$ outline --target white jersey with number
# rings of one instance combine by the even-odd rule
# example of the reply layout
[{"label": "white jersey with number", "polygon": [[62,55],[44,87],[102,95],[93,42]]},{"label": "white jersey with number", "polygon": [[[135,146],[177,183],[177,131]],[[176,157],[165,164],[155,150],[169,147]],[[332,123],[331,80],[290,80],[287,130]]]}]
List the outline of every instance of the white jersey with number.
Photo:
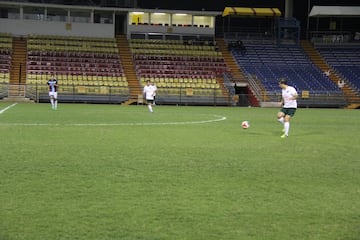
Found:
[{"label": "white jersey with number", "polygon": [[286,108],[297,108],[297,103],[296,99],[297,95],[297,92],[295,88],[290,86],[288,86],[284,89],[282,89],[282,97],[284,102],[283,107]]}]

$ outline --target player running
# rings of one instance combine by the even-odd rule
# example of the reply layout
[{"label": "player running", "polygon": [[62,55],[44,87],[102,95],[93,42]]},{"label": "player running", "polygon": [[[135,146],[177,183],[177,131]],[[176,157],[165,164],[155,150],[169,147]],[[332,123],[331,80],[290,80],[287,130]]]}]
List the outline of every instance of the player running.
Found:
[{"label": "player running", "polygon": [[150,80],[148,80],[147,79],[146,84],[143,89],[143,93],[147,103],[148,108],[150,112],[153,112],[153,110],[152,106],[154,102],[154,98],[156,93],[156,90],[153,85],[152,86]]},{"label": "player running", "polygon": [[281,138],[285,138],[289,136],[290,122],[291,118],[293,117],[296,111],[297,107],[297,98],[298,94],[295,88],[287,85],[287,80],[283,78],[279,80],[279,85],[282,90],[282,97],[281,102],[280,102],[282,107],[280,111],[278,112],[277,117],[279,122],[283,124],[284,128],[283,127],[283,132],[284,132]]}]

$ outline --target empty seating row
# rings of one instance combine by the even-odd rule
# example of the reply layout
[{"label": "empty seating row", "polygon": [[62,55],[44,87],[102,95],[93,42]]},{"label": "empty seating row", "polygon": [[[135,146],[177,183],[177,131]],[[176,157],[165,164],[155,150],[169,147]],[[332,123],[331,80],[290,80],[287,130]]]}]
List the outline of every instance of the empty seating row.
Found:
[{"label": "empty seating row", "polygon": [[221,89],[214,89],[208,88],[204,89],[200,88],[184,88],[174,87],[171,87],[167,88],[158,88],[157,92],[158,96],[178,96],[176,97],[183,96],[206,97],[210,97],[210,102],[214,102],[214,96],[218,96],[219,97],[223,96]]},{"label": "empty seating row", "polygon": [[196,45],[176,44],[159,44],[139,43],[130,43],[130,47],[135,49],[142,48],[151,49],[155,49],[159,48],[161,49],[180,50],[195,50],[210,51],[214,51],[215,49],[215,47],[214,46],[202,45]]},{"label": "empty seating row", "polygon": [[[47,56],[43,55],[43,56],[36,55],[35,56],[33,52],[28,52],[28,60],[29,64],[38,64],[42,62],[46,63],[63,64],[74,62],[77,63],[111,63],[120,64],[120,61],[117,55],[113,55],[113,54],[105,56],[100,56],[94,55],[89,57],[87,56],[61,56],[63,57],[55,56]],[[49,52],[44,52],[45,55]]]},{"label": "empty seating row", "polygon": [[[185,59],[179,60],[172,59],[164,60],[154,59],[150,60],[148,59],[144,60],[140,59],[141,60],[137,59],[134,60],[137,65],[146,65],[163,66],[167,67],[172,66],[176,66],[181,68],[184,67],[192,66],[201,67],[219,67],[226,68],[226,66],[225,62],[223,62],[223,58],[214,58],[200,59],[194,60],[183,58]],[[222,60],[217,61],[216,59],[222,59]]]},{"label": "empty seating row", "polygon": [[[194,83],[183,83],[175,82],[171,83],[167,82],[161,82],[157,83],[155,82],[157,87],[160,88],[192,88],[197,89],[195,88],[208,89],[219,89],[219,85],[217,84],[212,84],[204,83],[206,84]],[[147,83],[143,82],[142,86],[145,86],[146,84]]]},{"label": "empty seating row", "polygon": [[6,72],[1,72],[0,70],[0,83],[9,83],[10,75],[8,72],[4,73]]},{"label": "empty seating row", "polygon": [[4,72],[8,72],[11,66],[11,55],[6,53],[0,49],[0,71]]},{"label": "empty seating row", "polygon": [[60,58],[58,59],[68,58],[73,59],[71,58],[78,59],[76,58],[96,59],[100,58],[113,59],[117,59],[119,54],[115,53],[94,52],[90,52],[76,51],[77,52],[69,51],[51,51],[32,50],[28,50],[28,53],[35,58],[37,57],[46,58],[53,58],[55,59]]},{"label": "empty seating row", "polygon": [[190,56],[185,54],[183,55],[170,55],[172,54],[164,55],[147,55],[137,54],[132,57],[136,61],[140,60],[151,61],[157,61],[157,62],[153,64],[165,64],[168,62],[179,64],[187,64],[189,61],[194,62],[207,62],[210,64],[214,62],[223,63],[224,63],[224,59],[223,57],[203,56]]},{"label": "empty seating row", "polygon": [[157,55],[178,55],[197,56],[214,56],[214,57],[218,56],[222,56],[221,52],[219,51],[212,51],[192,50],[181,50],[161,49],[155,49],[157,48],[151,49],[143,49],[139,48],[137,49],[131,49],[132,54],[139,54],[146,55],[144,54]]},{"label": "empty seating row", "polygon": [[12,38],[10,34],[2,33],[0,33],[0,48],[2,49],[6,48],[4,49],[11,49],[12,47]]},{"label": "empty seating row", "polygon": [[117,53],[118,51],[117,45],[115,39],[111,38],[94,38],[72,37],[63,38],[56,36],[30,36],[27,42],[29,50],[58,51],[71,51],[94,52],[113,53]]},{"label": "empty seating row", "polygon": [[161,77],[157,76],[158,77],[148,77],[150,78],[143,77],[140,79],[142,87],[146,85],[146,81],[149,80],[157,85],[157,87],[163,87],[170,88],[168,87],[183,88],[201,88],[203,89],[208,88],[217,89],[219,88],[219,84],[217,82],[215,78],[204,78],[200,79],[184,78]]},{"label": "empty seating row", "polygon": [[187,77],[196,76],[197,79],[199,75],[208,77],[209,76],[211,77],[222,76],[223,73],[229,70],[224,62],[223,58],[217,57],[186,57],[182,56],[181,58],[169,56],[165,58],[161,56],[157,55],[153,57],[149,58],[143,55],[136,55],[134,58],[134,62],[136,67],[136,71],[139,76],[142,76],[148,74],[163,75],[163,77],[179,76],[183,76]]},{"label": "empty seating row", "polygon": [[142,68],[147,69],[145,68],[150,68],[153,66],[157,66],[157,68],[162,69],[180,69],[178,70],[185,69],[195,69],[193,70],[202,69],[207,69],[207,68],[211,69],[226,70],[227,68],[226,64],[224,63],[208,62],[190,62],[192,61],[185,62],[173,61],[175,62],[154,61],[145,61],[139,60],[141,61],[136,61],[136,65]]},{"label": "empty seating row", "polygon": [[0,38],[0,49],[11,49],[12,47],[12,42],[6,41],[1,41],[1,36]]},{"label": "empty seating row", "polygon": [[184,55],[207,56],[221,56],[221,52],[217,51],[217,47],[213,45],[212,46],[208,45],[197,45],[185,43],[181,41],[174,41],[170,44],[165,40],[144,40],[140,41],[137,39],[135,43],[130,38],[130,47],[133,54],[151,54],[170,55],[168,54],[175,55]]},{"label": "empty seating row", "polygon": [[269,44],[262,45],[246,45],[246,52],[237,50],[238,49],[232,49],[232,52],[237,61],[244,64],[261,63],[267,63],[280,64],[284,63],[289,64],[308,64],[310,60],[309,59],[304,52],[299,46],[280,46]]},{"label": "empty seating row", "polygon": [[[101,86],[122,86],[127,87],[128,85],[126,78],[118,76],[119,77],[113,76],[94,76],[88,75],[90,76],[80,74],[78,75],[67,75],[63,74],[65,75],[55,75],[55,77],[59,82],[60,85],[78,85]],[[51,78],[51,74],[29,74],[28,76],[27,83],[30,84],[46,84],[49,79]]]},{"label": "empty seating row", "polygon": [[27,67],[27,71],[28,73],[41,72],[46,72],[44,73],[51,72],[55,73],[64,72],[73,73],[82,72],[86,73],[88,75],[97,75],[97,73],[104,73],[107,75],[111,76],[115,74],[116,75],[124,75],[124,73],[119,70],[116,66],[112,65],[108,65],[102,66],[100,65],[92,67],[70,67],[54,66],[56,67],[49,65],[28,65]]},{"label": "empty seating row", "polygon": [[209,77],[207,78],[186,78],[168,77],[163,77],[160,75],[156,75],[154,76],[145,76],[140,78],[141,83],[142,82],[147,82],[145,81],[149,80],[153,82],[167,82],[174,83],[172,82],[187,83],[204,83],[202,84],[209,83],[216,84],[216,79],[214,78]]},{"label": "empty seating row", "polygon": [[341,66],[339,65],[348,66],[359,66],[360,64],[360,48],[358,47],[335,47],[331,48],[325,47],[318,47],[317,49],[320,53],[331,66]]},{"label": "empty seating row", "polygon": [[186,44],[191,45],[189,44],[195,45],[199,45],[212,46],[216,45],[216,43],[215,41],[207,40],[201,40],[203,41],[197,40],[185,40],[167,39],[141,39],[134,38],[130,39],[131,44],[132,43],[143,43],[162,44],[168,44],[173,45]]},{"label": "empty seating row", "polygon": [[196,71],[186,70],[177,71],[171,70],[163,70],[145,69],[139,69],[138,68],[137,73],[139,76],[150,75],[158,75],[170,77],[175,76],[182,76],[186,77],[195,76],[207,77],[214,77],[217,75],[212,71],[206,71],[200,70]]},{"label": "empty seating row", "polygon": [[[110,98],[114,101],[118,102],[120,96],[120,101],[124,101],[124,100],[128,99],[129,93],[129,88],[120,86],[115,86],[93,85],[94,86],[86,85],[75,85],[67,86],[61,85],[61,101],[67,101],[71,102],[76,101],[96,102],[100,101],[109,102]],[[28,89],[37,88],[37,91],[42,92],[47,92],[48,88],[46,85],[42,85],[36,86],[28,86]],[[94,95],[106,95],[105,98],[100,96],[95,98]],[[87,97],[82,94],[91,95]]]},{"label": "empty seating row", "polygon": [[225,72],[226,68],[222,66],[194,66],[187,65],[187,66],[178,65],[180,66],[173,65],[154,65],[155,67],[156,66],[155,69],[152,65],[148,64],[144,64],[142,65],[137,65],[136,68],[137,71],[150,71],[165,72],[174,74],[184,72],[192,72],[196,74],[198,72],[206,72],[211,74],[216,73],[220,73]]}]

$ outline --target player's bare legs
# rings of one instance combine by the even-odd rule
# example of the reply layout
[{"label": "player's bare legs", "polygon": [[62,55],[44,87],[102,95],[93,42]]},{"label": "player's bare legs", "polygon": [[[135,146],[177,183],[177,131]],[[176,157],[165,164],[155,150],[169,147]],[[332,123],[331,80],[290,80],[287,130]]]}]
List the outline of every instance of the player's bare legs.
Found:
[{"label": "player's bare legs", "polygon": [[285,114],[282,112],[278,112],[277,117],[278,121],[282,124],[284,124],[284,118]]}]

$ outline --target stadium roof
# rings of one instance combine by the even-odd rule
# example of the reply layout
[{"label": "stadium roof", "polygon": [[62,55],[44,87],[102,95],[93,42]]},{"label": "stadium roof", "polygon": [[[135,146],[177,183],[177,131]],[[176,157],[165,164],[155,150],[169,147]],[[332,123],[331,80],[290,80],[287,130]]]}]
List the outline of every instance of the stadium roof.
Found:
[{"label": "stadium roof", "polygon": [[360,7],[358,6],[313,6],[313,7],[309,15],[309,17],[360,17]]},{"label": "stadium roof", "polygon": [[238,7],[225,7],[225,8],[222,15],[223,17],[232,15],[235,16],[255,16],[264,17],[281,16],[281,11],[277,8],[256,8]]}]

